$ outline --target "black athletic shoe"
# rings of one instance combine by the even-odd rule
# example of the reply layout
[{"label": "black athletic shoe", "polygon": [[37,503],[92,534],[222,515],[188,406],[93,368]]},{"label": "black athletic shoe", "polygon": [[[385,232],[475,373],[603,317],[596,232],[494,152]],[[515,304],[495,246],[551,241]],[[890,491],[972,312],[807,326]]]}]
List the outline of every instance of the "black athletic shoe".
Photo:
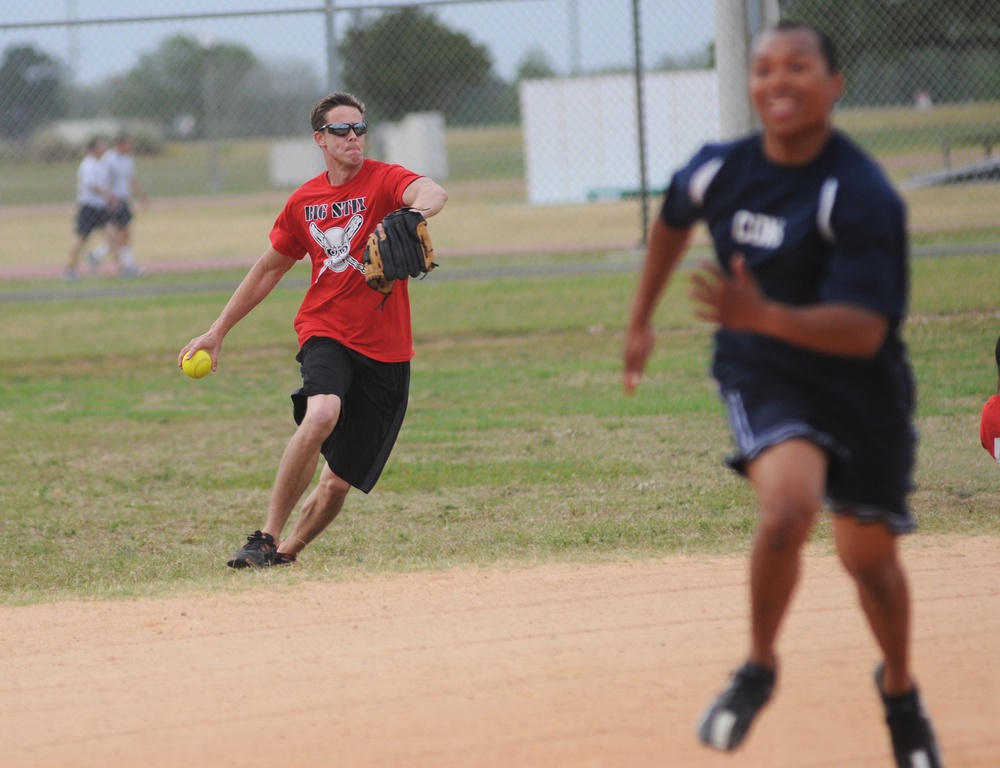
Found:
[{"label": "black athletic shoe", "polygon": [[906,694],[894,696],[886,696],[882,689],[883,665],[879,664],[875,671],[875,682],[884,705],[896,764],[900,768],[942,768],[943,762],[928,714],[916,687]]},{"label": "black athletic shoe", "polygon": [[258,530],[249,536],[246,544],[226,561],[229,567],[239,569],[248,567],[259,568],[269,567],[274,563],[277,553],[273,537]]},{"label": "black athletic shoe", "polygon": [[272,565],[277,566],[292,565],[297,563],[297,555],[288,553],[276,552],[274,558]]},{"label": "black athletic shoe", "polygon": [[710,705],[702,716],[698,726],[698,735],[703,744],[721,751],[730,751],[739,747],[746,735],[755,717],[772,696],[776,678],[775,672],[748,661],[731,676],[728,686]]}]

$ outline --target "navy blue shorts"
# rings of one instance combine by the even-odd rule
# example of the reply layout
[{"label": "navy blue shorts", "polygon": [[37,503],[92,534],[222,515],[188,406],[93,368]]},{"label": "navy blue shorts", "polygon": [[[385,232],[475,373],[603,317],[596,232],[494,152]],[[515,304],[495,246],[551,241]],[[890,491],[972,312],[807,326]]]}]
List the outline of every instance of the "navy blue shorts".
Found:
[{"label": "navy blue shorts", "polygon": [[790,439],[803,438],[812,441],[825,451],[829,460],[826,487],[827,504],[833,514],[849,514],[864,522],[882,522],[895,534],[908,533],[917,526],[906,500],[911,489],[917,439],[915,428],[904,413],[889,415],[875,423],[830,400],[783,383],[780,378],[772,377],[767,380],[743,381],[739,388],[721,389],[726,408],[737,451],[727,462],[736,471],[745,474],[747,464],[767,448]]},{"label": "navy blue shorts", "polygon": [[314,337],[307,340],[295,359],[300,363],[303,386],[291,394],[294,420],[300,424],[306,412],[308,398],[315,395],[337,395],[342,403],[340,418],[332,433],[324,442],[321,451],[331,470],[339,477],[367,494],[374,487],[388,459],[401,427],[407,409],[410,372],[410,362],[388,363],[376,361],[329,338]]},{"label": "navy blue shorts", "polygon": [[105,226],[109,220],[109,213],[107,209],[88,205],[79,205],[75,219],[75,231],[78,236],[85,238],[89,236],[94,230]]}]

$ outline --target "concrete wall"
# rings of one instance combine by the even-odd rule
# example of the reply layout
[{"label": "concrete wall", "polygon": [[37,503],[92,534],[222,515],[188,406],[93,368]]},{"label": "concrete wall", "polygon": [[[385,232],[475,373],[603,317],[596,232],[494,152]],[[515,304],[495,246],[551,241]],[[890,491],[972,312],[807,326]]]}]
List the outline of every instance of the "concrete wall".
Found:
[{"label": "concrete wall", "polygon": [[402,165],[418,173],[439,180],[446,179],[448,175],[448,165],[445,134],[445,120],[443,114],[438,112],[409,113],[401,121],[380,126],[378,133],[379,144],[383,151],[385,161]]},{"label": "concrete wall", "polygon": [[[523,81],[520,87],[528,197],[535,204],[579,202],[600,198],[637,194],[640,190],[637,109],[634,76],[625,74]],[[719,138],[719,112],[717,76],[713,70],[653,73],[644,77],[646,156],[646,180],[652,190],[664,189],[673,170],[684,162],[702,143]]]},{"label": "concrete wall", "polygon": [[291,139],[271,142],[269,154],[269,182],[272,187],[283,188],[295,188],[325,170],[322,151],[310,136],[309,138]]}]

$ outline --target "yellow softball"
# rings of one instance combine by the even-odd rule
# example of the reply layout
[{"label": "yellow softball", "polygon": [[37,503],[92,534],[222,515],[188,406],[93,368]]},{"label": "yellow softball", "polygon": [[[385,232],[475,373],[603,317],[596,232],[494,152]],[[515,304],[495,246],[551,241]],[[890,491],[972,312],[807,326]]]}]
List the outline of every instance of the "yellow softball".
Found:
[{"label": "yellow softball", "polygon": [[208,352],[203,349],[200,349],[193,354],[189,354],[182,362],[182,368],[185,374],[192,378],[199,379],[210,373],[212,369],[212,362],[211,357]]}]

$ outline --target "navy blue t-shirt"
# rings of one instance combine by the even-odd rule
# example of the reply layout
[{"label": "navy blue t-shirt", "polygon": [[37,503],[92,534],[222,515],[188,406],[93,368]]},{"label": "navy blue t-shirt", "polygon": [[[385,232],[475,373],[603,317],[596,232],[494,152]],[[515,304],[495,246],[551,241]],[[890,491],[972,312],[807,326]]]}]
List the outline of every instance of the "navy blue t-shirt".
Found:
[{"label": "navy blue t-shirt", "polygon": [[710,232],[720,264],[726,269],[733,253],[741,252],[766,297],[788,304],[847,303],[865,307],[888,317],[890,325],[887,339],[873,359],[861,359],[815,353],[765,336],[721,329],[717,333],[713,372],[723,389],[738,389],[742,381],[774,377],[835,401],[830,403],[832,412],[854,411],[863,420],[891,409],[895,419],[908,417],[912,409],[912,381],[899,333],[908,301],[908,262],[905,205],[875,163],[845,136],[835,131],[819,156],[804,166],[778,166],[763,155],[760,134],[729,143],[706,145],[671,180],[660,215],[666,224],[683,228],[703,219]]}]

